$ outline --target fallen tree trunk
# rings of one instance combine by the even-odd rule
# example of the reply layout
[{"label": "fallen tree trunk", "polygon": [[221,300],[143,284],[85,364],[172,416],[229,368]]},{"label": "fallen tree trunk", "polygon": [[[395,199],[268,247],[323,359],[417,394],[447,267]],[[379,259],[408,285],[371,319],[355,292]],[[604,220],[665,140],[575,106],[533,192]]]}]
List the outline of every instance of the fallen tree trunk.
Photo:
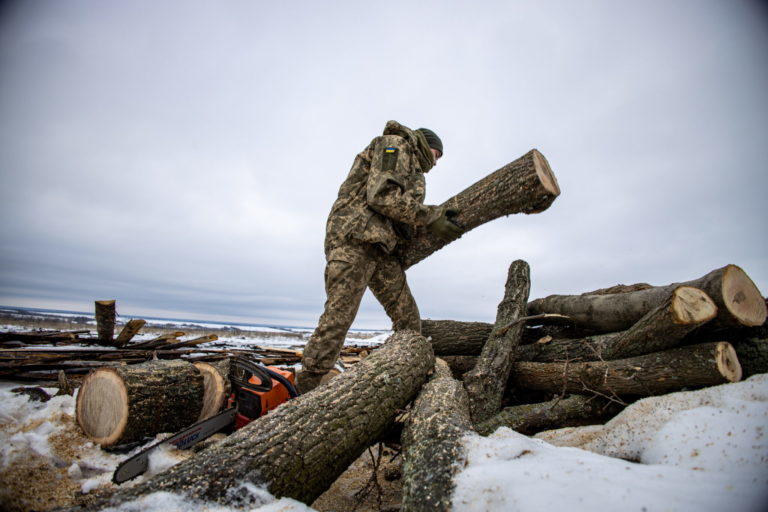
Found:
[{"label": "fallen tree trunk", "polygon": [[673,290],[680,286],[688,286],[701,289],[710,296],[718,308],[718,316],[706,327],[717,328],[728,326],[760,326],[766,319],[766,304],[760,292],[746,273],[736,265],[728,265],[722,268],[717,269],[696,280],[622,293],[591,295],[554,295],[530,302],[528,306],[528,314],[557,313],[571,317],[579,326],[601,332],[612,332],[625,330],[666,299]]},{"label": "fallen tree trunk", "polygon": [[[475,356],[480,354],[485,343],[494,327],[492,323],[448,320],[440,320],[422,319],[422,333],[431,343],[436,356]],[[520,345],[533,343],[548,335],[558,338],[573,337],[581,337],[589,334],[576,329],[560,320],[556,323],[554,318],[525,317],[537,319],[526,321],[520,341]]]},{"label": "fallen tree trunk", "polygon": [[[467,231],[500,217],[516,213],[538,213],[546,210],[560,193],[557,181],[545,157],[538,150],[534,149],[521,157],[482,179],[443,203],[443,207],[458,209],[460,213],[454,220]],[[449,243],[433,235],[426,230],[421,231],[398,251],[404,268],[412,266],[443,247]]]},{"label": "fallen tree trunk", "polygon": [[648,396],[667,393],[690,387],[707,386],[739,381],[743,374],[734,348],[727,341],[679,348],[622,360],[572,363],[551,363],[519,362],[514,364],[509,385],[535,390],[554,392],[586,393],[593,392],[608,396],[621,395]]},{"label": "fallen tree trunk", "polygon": [[467,394],[460,382],[452,378],[450,369],[444,361],[437,359],[434,373],[428,383],[423,387],[410,411],[402,437],[404,459],[403,466],[403,488],[402,511],[448,511],[452,509],[451,498],[454,487],[453,478],[460,468],[464,455],[464,448],[461,440],[464,435],[472,431]]},{"label": "fallen tree trunk", "polygon": [[751,338],[738,341],[733,343],[734,348],[738,356],[743,372],[743,378],[745,379],[754,375],[764,373],[768,373],[768,339]]},{"label": "fallen tree trunk", "polygon": [[204,390],[203,377],[193,364],[183,361],[161,361],[157,360],[135,365],[97,369],[88,374],[81,385],[76,404],[76,420],[86,435],[102,446],[129,443],[163,432],[174,432],[197,421],[203,404]]},{"label": "fallen tree trunk", "polygon": [[474,367],[477,360],[477,356],[471,355],[460,355],[456,356],[444,356],[440,357],[448,364],[454,378],[461,380],[464,374],[472,370]]},{"label": "fallen tree trunk", "polygon": [[124,326],[115,341],[115,346],[120,347],[124,347],[141,329],[146,323],[146,321],[142,319],[130,319]]},{"label": "fallen tree trunk", "polygon": [[519,345],[523,324],[514,322],[524,316],[530,288],[530,267],[525,261],[516,260],[509,267],[504,297],[498,307],[496,320],[493,331],[486,342],[472,370],[463,376],[464,386],[469,397],[472,421],[476,424],[486,420],[500,409],[515,351]]},{"label": "fallen tree trunk", "polygon": [[95,318],[97,326],[98,344],[112,346],[116,319],[116,300],[101,300],[95,302]]},{"label": "fallen tree trunk", "polygon": [[206,419],[216,414],[224,407],[231,392],[231,382],[229,377],[230,367],[230,359],[226,358],[219,361],[211,362],[195,362],[194,365],[202,375],[203,379],[204,391],[203,402],[198,421]]},{"label": "fallen tree trunk", "polygon": [[566,398],[557,398],[547,402],[514,406],[505,408],[489,419],[476,426],[477,432],[482,435],[489,435],[501,427],[506,427],[526,435],[532,435],[541,431],[569,426],[584,425],[589,421],[600,423],[620,412],[622,408],[618,403],[597,396],[572,395]]},{"label": "fallen tree trunk", "polygon": [[478,355],[481,351],[493,328],[493,324],[481,322],[465,322],[449,320],[438,320],[422,319],[422,334],[429,339],[436,356],[449,355]]},{"label": "fallen tree trunk", "polygon": [[412,331],[400,331],[391,336],[383,346],[329,383],[286,403],[231,435],[226,439],[147,481],[130,488],[120,489],[111,496],[89,506],[95,509],[108,503],[117,504],[159,491],[180,492],[194,499],[217,501],[223,503],[247,503],[247,484],[265,485],[271,494],[280,497],[287,496],[310,504],[369,446],[375,441],[393,421],[399,411],[415,397],[435,363],[433,352],[426,339]]},{"label": "fallen tree trunk", "polygon": [[699,289],[686,286],[677,287],[658,307],[653,309],[627,330],[617,333],[599,335],[580,339],[553,340],[547,343],[537,343],[519,347],[517,357],[518,361],[549,362],[571,360],[591,361],[602,359],[618,359],[666,350],[675,346],[692,330],[715,317],[717,308],[709,296]]}]

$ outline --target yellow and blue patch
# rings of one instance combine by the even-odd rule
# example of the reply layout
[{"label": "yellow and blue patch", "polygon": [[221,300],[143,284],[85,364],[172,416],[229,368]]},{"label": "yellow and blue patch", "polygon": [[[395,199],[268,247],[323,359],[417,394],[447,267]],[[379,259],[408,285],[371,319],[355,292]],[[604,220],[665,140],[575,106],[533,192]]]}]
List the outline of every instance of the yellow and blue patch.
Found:
[{"label": "yellow and blue patch", "polygon": [[394,147],[386,147],[385,149],[385,153],[394,153],[396,152],[396,148]]}]

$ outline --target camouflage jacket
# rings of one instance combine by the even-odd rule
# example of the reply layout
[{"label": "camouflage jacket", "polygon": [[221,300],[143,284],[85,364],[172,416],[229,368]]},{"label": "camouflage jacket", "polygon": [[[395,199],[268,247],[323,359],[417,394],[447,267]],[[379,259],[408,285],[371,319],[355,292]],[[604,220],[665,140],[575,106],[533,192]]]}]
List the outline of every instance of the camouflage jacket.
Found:
[{"label": "camouflage jacket", "polygon": [[383,135],[377,137],[357,156],[347,177],[341,186],[328,218],[326,228],[325,251],[329,260],[333,259],[331,253],[351,238],[378,245],[388,253],[392,252],[400,238],[398,232],[403,232],[398,223],[413,228],[425,226],[440,216],[440,207],[424,205],[425,189],[424,173],[430,169],[422,169],[417,156],[417,139],[411,130],[394,121],[389,121],[386,125]]}]

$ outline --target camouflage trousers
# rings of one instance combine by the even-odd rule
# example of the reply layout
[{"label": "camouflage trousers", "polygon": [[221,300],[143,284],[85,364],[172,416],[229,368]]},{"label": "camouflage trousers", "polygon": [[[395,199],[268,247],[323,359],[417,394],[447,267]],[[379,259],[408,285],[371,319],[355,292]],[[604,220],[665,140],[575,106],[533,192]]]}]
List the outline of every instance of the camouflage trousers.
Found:
[{"label": "camouflage trousers", "polygon": [[338,358],[347,333],[354,320],[366,287],[370,289],[392,321],[392,330],[422,330],[418,308],[407,284],[404,270],[398,260],[372,244],[352,240],[344,245],[329,251],[325,271],[325,284],[327,299],[317,327],[305,348],[302,363],[304,373],[320,376],[332,369]]}]

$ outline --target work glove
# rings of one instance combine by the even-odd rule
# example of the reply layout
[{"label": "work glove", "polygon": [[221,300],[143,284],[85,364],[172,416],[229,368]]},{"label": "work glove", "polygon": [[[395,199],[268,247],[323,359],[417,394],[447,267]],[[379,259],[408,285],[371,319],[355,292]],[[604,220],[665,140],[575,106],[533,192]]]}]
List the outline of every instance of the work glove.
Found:
[{"label": "work glove", "polygon": [[442,240],[447,241],[452,241],[458,238],[463,234],[464,230],[454,219],[459,213],[459,209],[446,208],[438,218],[427,226],[428,231]]}]

